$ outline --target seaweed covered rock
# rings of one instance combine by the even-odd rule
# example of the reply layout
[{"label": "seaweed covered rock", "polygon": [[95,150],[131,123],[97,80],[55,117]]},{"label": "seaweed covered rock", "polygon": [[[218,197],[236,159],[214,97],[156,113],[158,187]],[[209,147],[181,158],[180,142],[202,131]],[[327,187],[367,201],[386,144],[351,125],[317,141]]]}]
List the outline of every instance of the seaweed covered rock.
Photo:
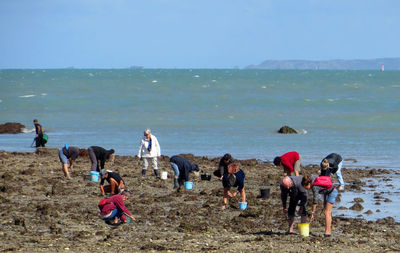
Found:
[{"label": "seaweed covered rock", "polygon": [[298,132],[294,129],[288,126],[282,126],[278,131],[278,133],[285,134],[297,134]]},{"label": "seaweed covered rock", "polygon": [[25,127],[25,126],[19,123],[12,122],[8,122],[4,124],[0,124],[0,134],[15,134],[22,133],[22,129],[26,128]]}]

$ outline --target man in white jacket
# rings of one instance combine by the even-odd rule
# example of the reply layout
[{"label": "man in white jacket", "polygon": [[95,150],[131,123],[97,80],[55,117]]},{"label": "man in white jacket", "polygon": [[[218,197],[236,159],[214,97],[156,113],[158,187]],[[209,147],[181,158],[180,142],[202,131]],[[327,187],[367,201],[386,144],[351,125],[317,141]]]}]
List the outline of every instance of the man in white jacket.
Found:
[{"label": "man in white jacket", "polygon": [[143,161],[142,172],[142,176],[144,179],[147,169],[148,169],[149,161],[151,161],[154,171],[156,178],[160,178],[157,159],[161,154],[160,147],[157,138],[153,135],[151,134],[151,130],[147,128],[144,131],[144,138],[141,140],[138,153],[138,159],[142,159]]}]

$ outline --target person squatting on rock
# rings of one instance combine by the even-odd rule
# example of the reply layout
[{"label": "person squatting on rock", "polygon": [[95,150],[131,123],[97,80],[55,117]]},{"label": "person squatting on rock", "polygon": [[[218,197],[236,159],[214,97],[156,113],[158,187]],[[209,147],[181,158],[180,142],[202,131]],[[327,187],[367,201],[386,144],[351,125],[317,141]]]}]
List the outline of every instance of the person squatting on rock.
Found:
[{"label": "person squatting on rock", "polygon": [[313,221],[315,214],[318,202],[318,197],[322,195],[323,198],[324,210],[323,210],[325,218],[325,230],[324,237],[330,237],[331,235],[332,213],[332,209],[338,195],[338,191],[333,185],[330,176],[319,176],[313,178],[311,188],[312,188],[313,196],[312,212],[311,213],[310,221]]},{"label": "person squatting on rock", "polygon": [[295,176],[299,176],[301,161],[301,156],[296,151],[292,151],[290,152],[283,154],[285,155],[275,157],[273,163],[277,166],[282,166],[287,176],[291,176],[291,173],[294,172]]},{"label": "person squatting on rock", "polygon": [[98,206],[100,210],[100,217],[108,224],[113,225],[117,225],[121,224],[120,220],[125,223],[128,222],[125,216],[127,216],[133,220],[131,221],[135,221],[135,219],[126,207],[124,202],[128,201],[130,197],[130,193],[128,191],[124,191],[120,194],[114,195],[108,198],[104,198],[99,202]]},{"label": "person squatting on rock", "polygon": [[184,184],[185,181],[189,181],[189,173],[192,171],[199,171],[199,168],[197,164],[192,164],[186,159],[180,156],[176,155],[170,158],[170,162],[171,166],[174,171],[174,188],[177,188],[178,191],[180,191],[180,187]]},{"label": "person squatting on rock", "polygon": [[[245,174],[240,168],[239,164],[238,164],[234,162],[228,165],[227,172],[223,174],[222,183],[224,188],[223,203],[221,209],[221,210],[225,210],[227,205],[228,197],[233,198],[231,197],[236,197],[238,193],[240,193],[242,200],[241,202],[246,202],[246,197],[244,184],[245,180]],[[233,193],[230,192],[231,187],[237,187],[237,191]]]},{"label": "person squatting on rock", "polygon": [[[113,163],[114,159],[114,149],[107,150],[102,147],[96,146],[92,146],[87,149],[91,162],[91,171],[96,171],[100,172],[100,168],[104,170],[105,162],[111,159],[111,163]],[[100,167],[99,169],[99,165],[98,161],[100,161]]]},{"label": "person squatting on rock", "polygon": [[[305,206],[307,204],[308,196],[308,190],[310,189],[311,181],[310,177],[306,176],[303,177],[299,176],[289,176],[284,177],[280,185],[282,205],[284,214],[288,214],[288,233],[292,233],[293,231],[295,213],[297,205],[301,206],[300,207],[297,214],[301,216],[301,223],[305,223],[307,220],[307,214]],[[289,207],[287,210],[287,203],[286,205],[288,195],[290,196]]]},{"label": "person squatting on rock", "polygon": [[232,156],[228,153],[226,153],[220,160],[219,162],[218,169],[214,171],[214,173],[213,174],[221,180],[223,179],[223,175],[227,173],[227,169],[229,164],[230,164],[235,161],[234,160]]},{"label": "person squatting on rock", "polygon": [[147,170],[148,168],[149,162],[151,162],[156,178],[160,178],[159,172],[158,169],[158,163],[157,158],[161,156],[161,153],[159,144],[157,138],[153,135],[151,134],[151,130],[147,128],[144,131],[144,136],[140,143],[138,154],[138,159],[143,160],[142,171],[142,177],[144,178]]},{"label": "person squatting on rock", "polygon": [[33,121],[35,128],[36,136],[34,140],[35,140],[36,147],[45,147],[46,142],[47,142],[43,137],[43,129],[41,125],[39,124],[37,119],[34,119]]},{"label": "person squatting on rock", "polygon": [[343,159],[340,155],[335,153],[331,153],[322,160],[320,165],[321,169],[321,175],[324,176],[330,176],[330,174],[336,174],[336,176],[339,182],[339,188],[337,188],[341,191],[344,190],[344,185],[345,185],[341,170],[342,170],[342,163]]},{"label": "person squatting on rock", "polygon": [[62,165],[62,169],[66,178],[71,179],[68,169],[68,166],[71,170],[73,167],[73,161],[75,161],[76,160],[78,156],[88,156],[88,153],[86,149],[81,149],[77,147],[70,147],[66,144],[64,147],[59,150],[59,159]]},{"label": "person squatting on rock", "polygon": [[[125,190],[125,183],[121,176],[116,172],[115,172],[108,170],[102,169],[100,173],[101,174],[100,189],[101,193],[103,196],[107,193],[109,193],[112,195],[120,193],[124,188]],[[106,181],[110,184],[109,185],[103,186],[105,181]]]}]

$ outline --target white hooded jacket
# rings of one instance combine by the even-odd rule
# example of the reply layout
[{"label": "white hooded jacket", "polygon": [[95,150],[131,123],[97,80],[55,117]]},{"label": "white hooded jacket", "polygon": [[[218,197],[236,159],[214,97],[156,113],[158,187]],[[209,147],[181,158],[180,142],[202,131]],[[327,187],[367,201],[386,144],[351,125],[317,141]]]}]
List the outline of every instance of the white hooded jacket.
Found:
[{"label": "white hooded jacket", "polygon": [[153,135],[151,133],[150,137],[151,143],[151,151],[148,151],[149,141],[144,136],[140,143],[138,154],[139,159],[140,158],[145,157],[143,158],[157,157],[161,155],[161,152],[159,144],[157,138]]}]

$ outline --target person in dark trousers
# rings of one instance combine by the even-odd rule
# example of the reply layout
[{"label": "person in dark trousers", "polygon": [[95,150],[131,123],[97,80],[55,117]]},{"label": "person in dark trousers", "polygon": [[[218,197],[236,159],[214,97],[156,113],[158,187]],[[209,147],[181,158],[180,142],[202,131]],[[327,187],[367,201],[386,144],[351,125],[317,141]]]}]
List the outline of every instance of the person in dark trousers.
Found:
[{"label": "person in dark trousers", "polygon": [[[226,173],[224,173],[222,180],[222,182],[224,189],[223,204],[221,208],[221,210],[225,210],[226,208],[228,197],[236,197],[238,193],[240,193],[242,202],[246,202],[246,197],[244,184],[245,180],[245,174],[240,168],[239,164],[235,163],[230,163],[227,169]],[[231,187],[237,187],[237,191],[233,193],[230,192]]]},{"label": "person in dark trousers", "polygon": [[343,159],[340,155],[335,153],[331,153],[322,160],[320,165],[321,169],[321,175],[324,176],[330,176],[330,174],[336,174],[336,176],[339,182],[339,190],[343,192],[345,183],[342,174],[341,169],[342,171],[342,163]]},{"label": "person in dark trousers", "polygon": [[43,137],[43,129],[41,125],[39,124],[37,119],[34,119],[33,121],[35,128],[36,135],[35,140],[36,147],[45,147],[46,142],[47,142]]},{"label": "person in dark trousers", "polygon": [[199,171],[199,167],[195,164],[191,164],[188,160],[180,156],[176,155],[170,158],[170,162],[171,166],[174,171],[174,188],[177,188],[178,193],[180,191],[180,187],[184,184],[184,182],[189,180],[189,173],[192,171]]},{"label": "person in dark trousers", "polygon": [[220,160],[219,162],[218,169],[214,171],[214,173],[213,174],[221,180],[223,179],[224,174],[228,173],[227,172],[228,165],[235,161],[234,160],[232,156],[228,153],[226,153]]},{"label": "person in dark trousers", "polygon": [[[92,146],[88,148],[88,152],[91,162],[91,171],[100,171],[100,169],[104,169],[105,163],[106,161],[111,160],[112,163],[114,159],[114,149],[107,150],[102,147],[96,146]],[[100,168],[99,167],[98,161],[100,161]]]},{"label": "person in dark trousers", "polygon": [[[308,191],[311,186],[311,181],[310,177],[306,176],[303,177],[299,176],[289,176],[284,177],[280,185],[281,193],[281,198],[283,210],[284,214],[288,214],[288,229],[287,233],[293,233],[294,221],[295,213],[297,205],[300,206],[298,213],[301,217],[301,223],[306,223],[307,219],[307,214],[305,206],[307,202],[308,198]],[[289,208],[287,208],[287,198],[288,194],[290,197]]]},{"label": "person in dark trousers", "polygon": [[[99,204],[100,214],[101,218],[108,224],[113,225],[117,225],[121,224],[119,220],[119,218],[122,222],[126,223],[128,222],[125,216],[127,216],[133,220],[131,221],[135,221],[135,219],[126,207],[124,202],[128,201],[130,198],[130,193],[126,191],[123,192],[123,193],[111,196],[110,198],[104,199],[106,203]],[[103,202],[103,200],[100,201]]]},{"label": "person in dark trousers", "polygon": [[[103,196],[107,193],[109,193],[112,195],[120,193],[124,188],[125,190],[125,183],[121,176],[116,172],[115,172],[108,170],[102,169],[100,173],[101,174],[100,189]],[[105,181],[106,181],[110,184],[106,186],[103,186]]]},{"label": "person in dark trousers", "polygon": [[71,179],[68,169],[68,166],[71,170],[73,167],[73,161],[75,161],[78,157],[79,156],[88,156],[88,153],[86,149],[81,149],[77,147],[70,147],[66,144],[64,147],[59,150],[59,157],[60,161],[62,164],[62,169],[66,178]]}]

